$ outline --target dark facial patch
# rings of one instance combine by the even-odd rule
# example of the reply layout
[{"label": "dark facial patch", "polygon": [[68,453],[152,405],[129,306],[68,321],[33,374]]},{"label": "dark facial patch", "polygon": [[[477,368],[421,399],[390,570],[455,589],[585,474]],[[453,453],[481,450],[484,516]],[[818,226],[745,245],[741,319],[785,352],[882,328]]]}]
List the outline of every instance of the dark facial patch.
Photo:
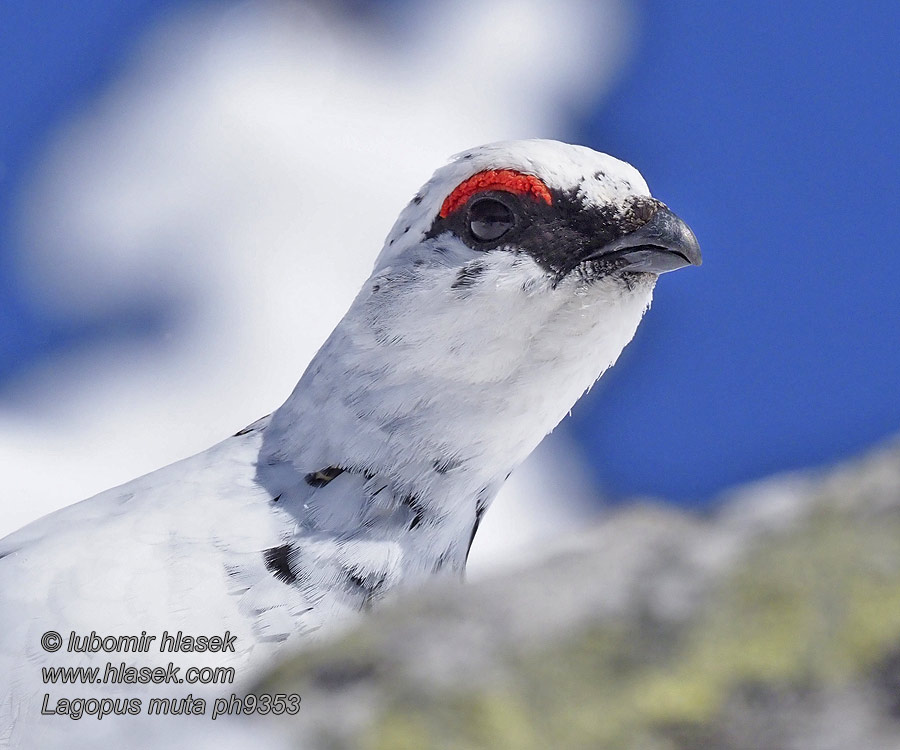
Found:
[{"label": "dark facial patch", "polygon": [[[551,190],[551,204],[506,192],[489,190],[476,194],[464,205],[445,218],[437,217],[425,237],[432,238],[449,231],[453,233],[472,249],[478,251],[490,251],[498,248],[526,253],[557,279],[564,277],[595,251],[643,226],[663,204],[649,197],[634,197],[621,206],[586,207],[576,191]],[[515,219],[515,225],[496,241],[482,241],[471,231],[469,210],[472,203],[487,196],[502,202],[510,209]],[[599,267],[593,271],[608,272],[616,270],[614,266],[602,268],[604,261],[590,261]],[[453,286],[465,281],[467,274],[464,266]]]}]

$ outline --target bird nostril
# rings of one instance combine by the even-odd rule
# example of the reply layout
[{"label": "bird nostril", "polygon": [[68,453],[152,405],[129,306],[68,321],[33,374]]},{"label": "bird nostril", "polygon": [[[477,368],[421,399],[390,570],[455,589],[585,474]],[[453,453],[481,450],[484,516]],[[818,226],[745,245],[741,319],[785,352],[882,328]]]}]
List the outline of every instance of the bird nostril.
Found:
[{"label": "bird nostril", "polygon": [[628,215],[633,223],[635,229],[639,228],[649,222],[661,210],[666,206],[656,199],[643,197],[637,197],[633,199],[628,207]]}]

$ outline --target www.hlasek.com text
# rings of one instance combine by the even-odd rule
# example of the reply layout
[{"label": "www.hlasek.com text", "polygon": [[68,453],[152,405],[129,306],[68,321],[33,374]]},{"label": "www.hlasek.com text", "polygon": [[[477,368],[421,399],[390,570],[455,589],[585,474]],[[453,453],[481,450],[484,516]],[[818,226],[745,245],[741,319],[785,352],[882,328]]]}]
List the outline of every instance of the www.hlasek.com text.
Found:
[{"label": "www.hlasek.com text", "polygon": [[[115,715],[119,716],[144,714],[154,716],[208,715],[213,719],[225,715],[294,715],[299,712],[301,697],[296,694],[261,694],[235,695],[211,699],[211,712],[206,698],[193,696],[140,698],[136,697],[64,697],[53,700],[48,692],[43,697],[41,714],[45,716],[64,716],[75,721],[89,715],[98,719]],[[232,684],[236,675],[234,667],[190,666],[184,668],[171,662],[164,666],[131,666],[123,661],[118,663],[109,662],[102,666],[46,666],[41,668],[43,684],[119,685]],[[156,649],[160,653],[235,653],[236,636],[227,631],[222,635],[187,635],[180,631],[172,633],[165,631],[159,636],[142,631],[140,635],[99,635],[94,631],[87,635],[78,635],[73,630],[65,640],[57,631],[47,631],[41,638],[41,647],[49,653],[55,653],[64,646],[67,653],[146,653]]]}]

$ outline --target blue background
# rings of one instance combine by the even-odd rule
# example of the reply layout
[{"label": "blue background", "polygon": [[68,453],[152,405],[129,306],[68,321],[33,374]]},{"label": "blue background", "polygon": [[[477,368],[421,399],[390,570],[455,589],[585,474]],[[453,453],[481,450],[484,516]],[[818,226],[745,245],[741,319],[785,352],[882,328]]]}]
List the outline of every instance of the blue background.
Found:
[{"label": "blue background", "polygon": [[[706,506],[721,488],[780,470],[829,463],[857,452],[900,429],[900,293],[900,265],[897,260],[900,105],[899,3],[671,3],[655,0],[636,4],[639,23],[637,47],[610,95],[594,107],[573,108],[568,137],[638,164],[654,192],[693,226],[704,250],[705,266],[664,277],[656,290],[655,307],[619,363],[577,408],[569,424],[602,489],[614,496],[654,494],[693,506]],[[10,228],[12,200],[54,127],[117,72],[142,31],[181,2],[174,0],[82,0],[77,4],[0,4],[0,396],[5,381],[41,359],[96,337],[151,335],[165,318],[166,310],[127,308],[104,320],[50,322],[18,292]]]}]

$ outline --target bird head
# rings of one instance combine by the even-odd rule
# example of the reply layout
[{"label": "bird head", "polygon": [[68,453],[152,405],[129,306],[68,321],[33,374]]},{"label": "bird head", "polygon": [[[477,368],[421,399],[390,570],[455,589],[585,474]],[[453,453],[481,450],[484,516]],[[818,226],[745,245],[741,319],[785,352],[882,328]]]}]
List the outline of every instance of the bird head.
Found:
[{"label": "bird head", "polygon": [[327,406],[329,436],[318,423],[316,435],[297,435],[296,446],[321,446],[308,465],[344,459],[371,468],[410,465],[406,475],[419,481],[437,465],[469,466],[471,482],[481,482],[518,464],[613,362],[634,335],[660,274],[701,262],[699,246],[689,227],[651,195],[639,172],[626,163],[586,148],[543,139],[497,143],[466,151],[438,170],[399,216],[369,278],[341,323],[308,370],[276,425]]},{"label": "bird head", "polygon": [[697,240],[687,225],[652,195],[640,173],[628,164],[588,148],[547,140],[525,140],[492,144],[461,153],[436,172],[399,216],[375,265],[374,273],[362,293],[371,320],[385,341],[413,347],[420,365],[458,369],[459,376],[482,382],[529,378],[528,371],[541,362],[562,365],[574,355],[594,372],[584,389],[609,366],[632,336],[650,301],[659,274],[702,262]]},{"label": "bird head", "polygon": [[507,266],[503,259],[514,258],[533,278],[533,284],[552,290],[561,285],[574,288],[606,280],[623,287],[652,282],[659,274],[702,262],[698,242],[689,227],[651,194],[639,172],[627,163],[585,147],[538,139],[491,144],[461,153],[433,176],[397,219],[374,270],[429,265],[437,267],[458,266],[454,289],[471,288],[490,265]]}]

